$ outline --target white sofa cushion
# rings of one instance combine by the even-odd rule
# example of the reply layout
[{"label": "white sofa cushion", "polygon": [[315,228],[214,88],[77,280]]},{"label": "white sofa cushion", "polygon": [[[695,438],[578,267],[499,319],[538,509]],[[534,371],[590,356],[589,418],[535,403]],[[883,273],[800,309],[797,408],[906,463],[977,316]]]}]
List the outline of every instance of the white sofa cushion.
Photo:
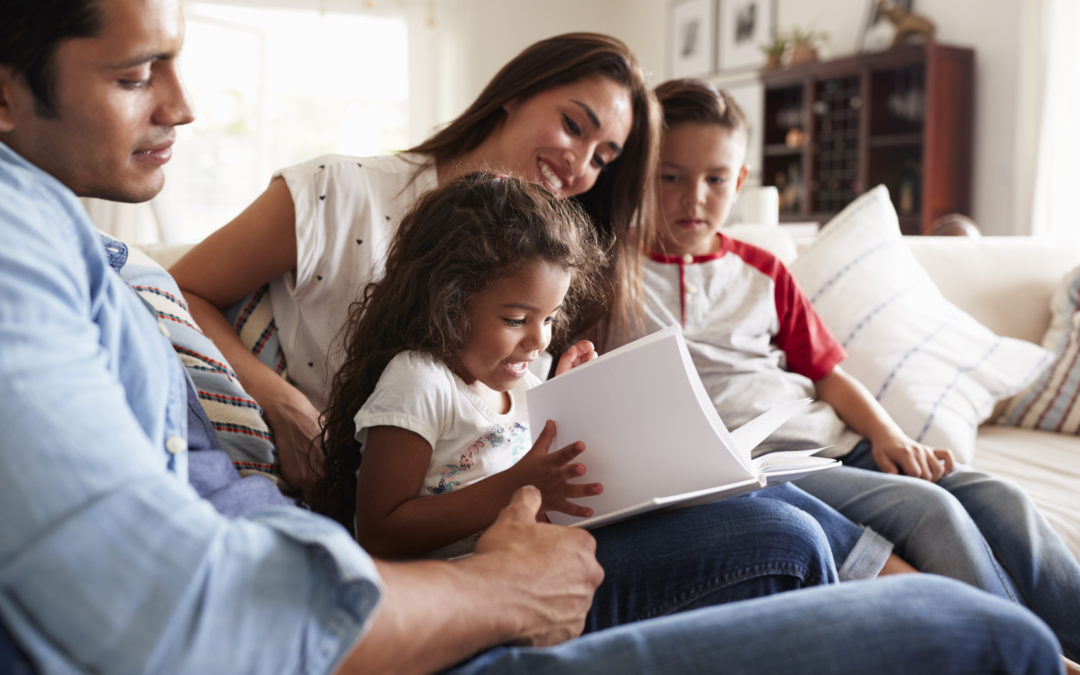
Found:
[{"label": "white sofa cushion", "polygon": [[791,271],[829,328],[849,353],[843,367],[867,387],[908,435],[931,446],[952,449],[963,462],[972,458],[977,427],[993,413],[996,402],[1012,395],[1031,382],[1051,356],[1049,352],[1034,344],[997,335],[943,297],[929,276],[911,254],[900,233],[897,217],[885,186],[879,186],[862,195],[829,222],[791,265]]},{"label": "white sofa cushion", "polygon": [[1028,493],[1054,529],[1064,540],[1076,558],[1080,561],[1080,519],[1076,518],[1080,510],[1080,491],[1076,488],[1080,481],[1080,467],[1077,460],[1080,455],[1080,438],[1064,434],[991,425],[985,425],[979,429],[976,455],[972,463],[974,468],[1015,481]]}]

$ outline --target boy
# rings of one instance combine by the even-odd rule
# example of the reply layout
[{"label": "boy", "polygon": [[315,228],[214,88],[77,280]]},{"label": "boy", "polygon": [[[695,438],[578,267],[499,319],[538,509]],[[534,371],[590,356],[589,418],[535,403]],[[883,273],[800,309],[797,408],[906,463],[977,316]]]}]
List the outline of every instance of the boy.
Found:
[{"label": "boy", "polygon": [[928,447],[909,438],[861,384],[839,367],[845,355],[784,266],[771,254],[723,235],[720,231],[746,178],[747,119],[729,95],[703,81],[675,79],[656,88],[665,122],[658,175],[657,240],[643,264],[645,333],[679,322],[698,371],[721,417],[734,428],[778,403],[811,395],[817,399],[807,411],[788,422],[760,446],[759,451],[827,446],[825,454],[841,459],[846,466],[799,480],[799,486],[895,543],[897,553],[920,570],[951,576],[1004,597],[1021,600],[1051,625],[1072,659],[1080,652],[1080,616],[1073,610],[1080,595],[1080,567],[1022,490],[1000,480],[965,468],[956,468],[951,451]]}]

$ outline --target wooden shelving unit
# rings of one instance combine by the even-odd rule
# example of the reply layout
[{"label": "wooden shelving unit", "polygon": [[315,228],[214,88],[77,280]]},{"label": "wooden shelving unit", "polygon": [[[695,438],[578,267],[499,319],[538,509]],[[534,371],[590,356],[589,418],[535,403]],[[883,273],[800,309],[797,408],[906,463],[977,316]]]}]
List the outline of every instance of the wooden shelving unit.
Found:
[{"label": "wooden shelving unit", "polygon": [[970,213],[974,76],[974,53],[969,49],[931,43],[763,72],[764,104],[762,183],[780,189],[781,221],[814,220],[824,223],[869,187],[884,183],[889,189],[905,234],[923,234],[937,217],[953,212]]}]

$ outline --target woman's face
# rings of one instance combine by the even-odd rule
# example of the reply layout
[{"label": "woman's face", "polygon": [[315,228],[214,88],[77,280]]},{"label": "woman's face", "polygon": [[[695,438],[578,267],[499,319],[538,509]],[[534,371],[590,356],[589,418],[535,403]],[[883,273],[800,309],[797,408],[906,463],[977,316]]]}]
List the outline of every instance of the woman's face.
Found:
[{"label": "woman's face", "polygon": [[543,91],[526,99],[515,99],[504,106],[507,116],[504,122],[483,145],[486,150],[480,159],[492,167],[544,185],[552,193],[560,197],[582,194],[593,186],[601,170],[619,156],[630,132],[633,116],[630,95],[624,86],[602,76],[593,76]]}]

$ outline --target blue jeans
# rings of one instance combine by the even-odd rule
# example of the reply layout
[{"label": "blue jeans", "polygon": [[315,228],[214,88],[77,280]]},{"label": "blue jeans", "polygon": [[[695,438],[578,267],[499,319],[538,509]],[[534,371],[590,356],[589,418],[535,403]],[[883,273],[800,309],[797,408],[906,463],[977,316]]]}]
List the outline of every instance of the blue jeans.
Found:
[{"label": "blue jeans", "polygon": [[879,472],[874,463],[868,442],[862,442],[843,460],[845,466],[801,479],[798,484],[855,521],[865,523],[896,544],[897,553],[921,571],[950,576],[997,595],[1022,602],[1049,625],[1063,645],[1065,655],[1074,660],[1080,657],[1080,565],[1021,488],[1010,482],[964,467],[958,468],[935,484],[924,480]]},{"label": "blue jeans", "polygon": [[601,631],[549,648],[497,647],[450,671],[456,675],[516,673],[563,675],[567,673],[613,674],[638,673],[767,673],[771,675],[863,673],[1060,673],[1059,646],[1051,631],[1025,608],[948,579],[927,575],[902,575],[885,579],[838,584],[698,610]]},{"label": "blue jeans", "polygon": [[585,628],[590,631],[672,613],[837,581],[838,575],[834,560],[879,558],[882,565],[892,546],[877,537],[885,554],[867,555],[867,532],[815,498],[793,486],[781,485],[746,495],[691,508],[652,513],[596,529],[597,558],[605,572],[605,580],[598,589]]}]

